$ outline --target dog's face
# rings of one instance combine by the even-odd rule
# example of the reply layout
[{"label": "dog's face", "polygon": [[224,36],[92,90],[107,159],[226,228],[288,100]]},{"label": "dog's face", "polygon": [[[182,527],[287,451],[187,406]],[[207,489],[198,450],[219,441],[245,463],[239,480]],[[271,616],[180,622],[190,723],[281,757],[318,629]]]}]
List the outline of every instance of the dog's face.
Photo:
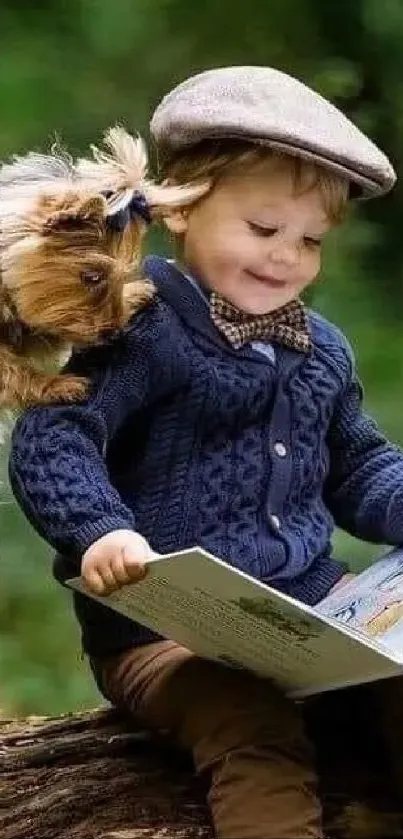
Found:
[{"label": "dog's face", "polygon": [[142,236],[142,224],[134,222],[119,236],[106,228],[106,202],[101,195],[84,195],[71,192],[59,197],[41,196],[35,208],[25,220],[23,233],[3,252],[2,281],[10,296],[20,319],[36,332],[44,333],[76,346],[91,343],[124,325],[133,311],[152,297],[151,286],[142,280],[127,284],[136,277],[136,267],[139,261]]}]

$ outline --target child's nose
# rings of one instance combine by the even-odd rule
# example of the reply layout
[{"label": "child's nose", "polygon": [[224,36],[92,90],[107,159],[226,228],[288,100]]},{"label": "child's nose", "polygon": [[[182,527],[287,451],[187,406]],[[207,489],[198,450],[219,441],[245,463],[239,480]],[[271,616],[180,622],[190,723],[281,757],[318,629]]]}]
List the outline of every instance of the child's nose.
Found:
[{"label": "child's nose", "polygon": [[272,261],[277,263],[281,263],[290,267],[291,267],[297,263],[299,259],[299,250],[296,243],[282,239],[283,240],[272,241],[269,250],[269,255]]}]

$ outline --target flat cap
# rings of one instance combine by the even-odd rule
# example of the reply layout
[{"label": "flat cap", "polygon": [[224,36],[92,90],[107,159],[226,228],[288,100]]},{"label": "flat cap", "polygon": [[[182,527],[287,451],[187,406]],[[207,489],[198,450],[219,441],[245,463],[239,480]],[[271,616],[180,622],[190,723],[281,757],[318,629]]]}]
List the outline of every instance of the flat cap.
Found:
[{"label": "flat cap", "polygon": [[150,126],[151,133],[162,155],[191,147],[203,140],[231,138],[269,146],[278,151],[313,161],[349,180],[356,187],[351,191],[355,198],[369,198],[387,193],[396,181],[396,173],[386,155],[331,103],[300,81],[275,68],[252,66],[236,66],[208,70],[187,79],[166,95],[154,112]]}]

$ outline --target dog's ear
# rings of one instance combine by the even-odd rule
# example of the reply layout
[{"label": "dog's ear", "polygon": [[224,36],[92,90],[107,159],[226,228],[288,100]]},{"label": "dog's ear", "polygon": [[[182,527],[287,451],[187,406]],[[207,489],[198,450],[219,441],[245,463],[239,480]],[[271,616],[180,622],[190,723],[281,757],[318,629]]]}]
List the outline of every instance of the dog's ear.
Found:
[{"label": "dog's ear", "polygon": [[42,220],[42,235],[49,235],[58,232],[79,231],[86,227],[99,228],[104,224],[107,208],[106,199],[99,195],[82,197],[76,194],[60,199],[43,199],[41,210]]}]

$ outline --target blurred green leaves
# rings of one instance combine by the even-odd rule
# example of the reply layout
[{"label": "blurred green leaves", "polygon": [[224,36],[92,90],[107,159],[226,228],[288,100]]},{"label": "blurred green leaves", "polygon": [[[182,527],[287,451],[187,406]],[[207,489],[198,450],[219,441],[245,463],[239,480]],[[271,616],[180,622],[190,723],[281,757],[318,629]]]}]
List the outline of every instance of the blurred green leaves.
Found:
[{"label": "blurred green leaves", "polygon": [[[77,151],[98,140],[106,127],[119,120],[132,130],[146,131],[153,108],[170,87],[190,74],[215,66],[230,64],[269,64],[297,75],[344,109],[392,158],[399,173],[403,167],[403,5],[400,0],[338,0],[338,4],[314,0],[204,0],[204,4],[182,0],[40,0],[34,5],[26,0],[3,0],[0,7],[0,156],[5,158],[16,152],[47,147],[56,135]],[[311,303],[346,330],[355,349],[367,397],[367,405],[394,441],[403,442],[403,332],[402,328],[403,282],[402,234],[403,194],[399,184],[389,197],[360,206],[345,225],[332,236],[326,249],[322,278],[310,295]],[[71,614],[69,596],[51,578],[51,550],[34,534],[3,485],[0,491],[0,708],[17,713],[59,712],[98,702],[85,662],[80,662],[78,630]],[[337,533],[335,551],[359,567],[380,551]],[[167,242],[154,233],[148,247],[166,248]],[[4,448],[0,473],[5,471],[6,452]]]}]

